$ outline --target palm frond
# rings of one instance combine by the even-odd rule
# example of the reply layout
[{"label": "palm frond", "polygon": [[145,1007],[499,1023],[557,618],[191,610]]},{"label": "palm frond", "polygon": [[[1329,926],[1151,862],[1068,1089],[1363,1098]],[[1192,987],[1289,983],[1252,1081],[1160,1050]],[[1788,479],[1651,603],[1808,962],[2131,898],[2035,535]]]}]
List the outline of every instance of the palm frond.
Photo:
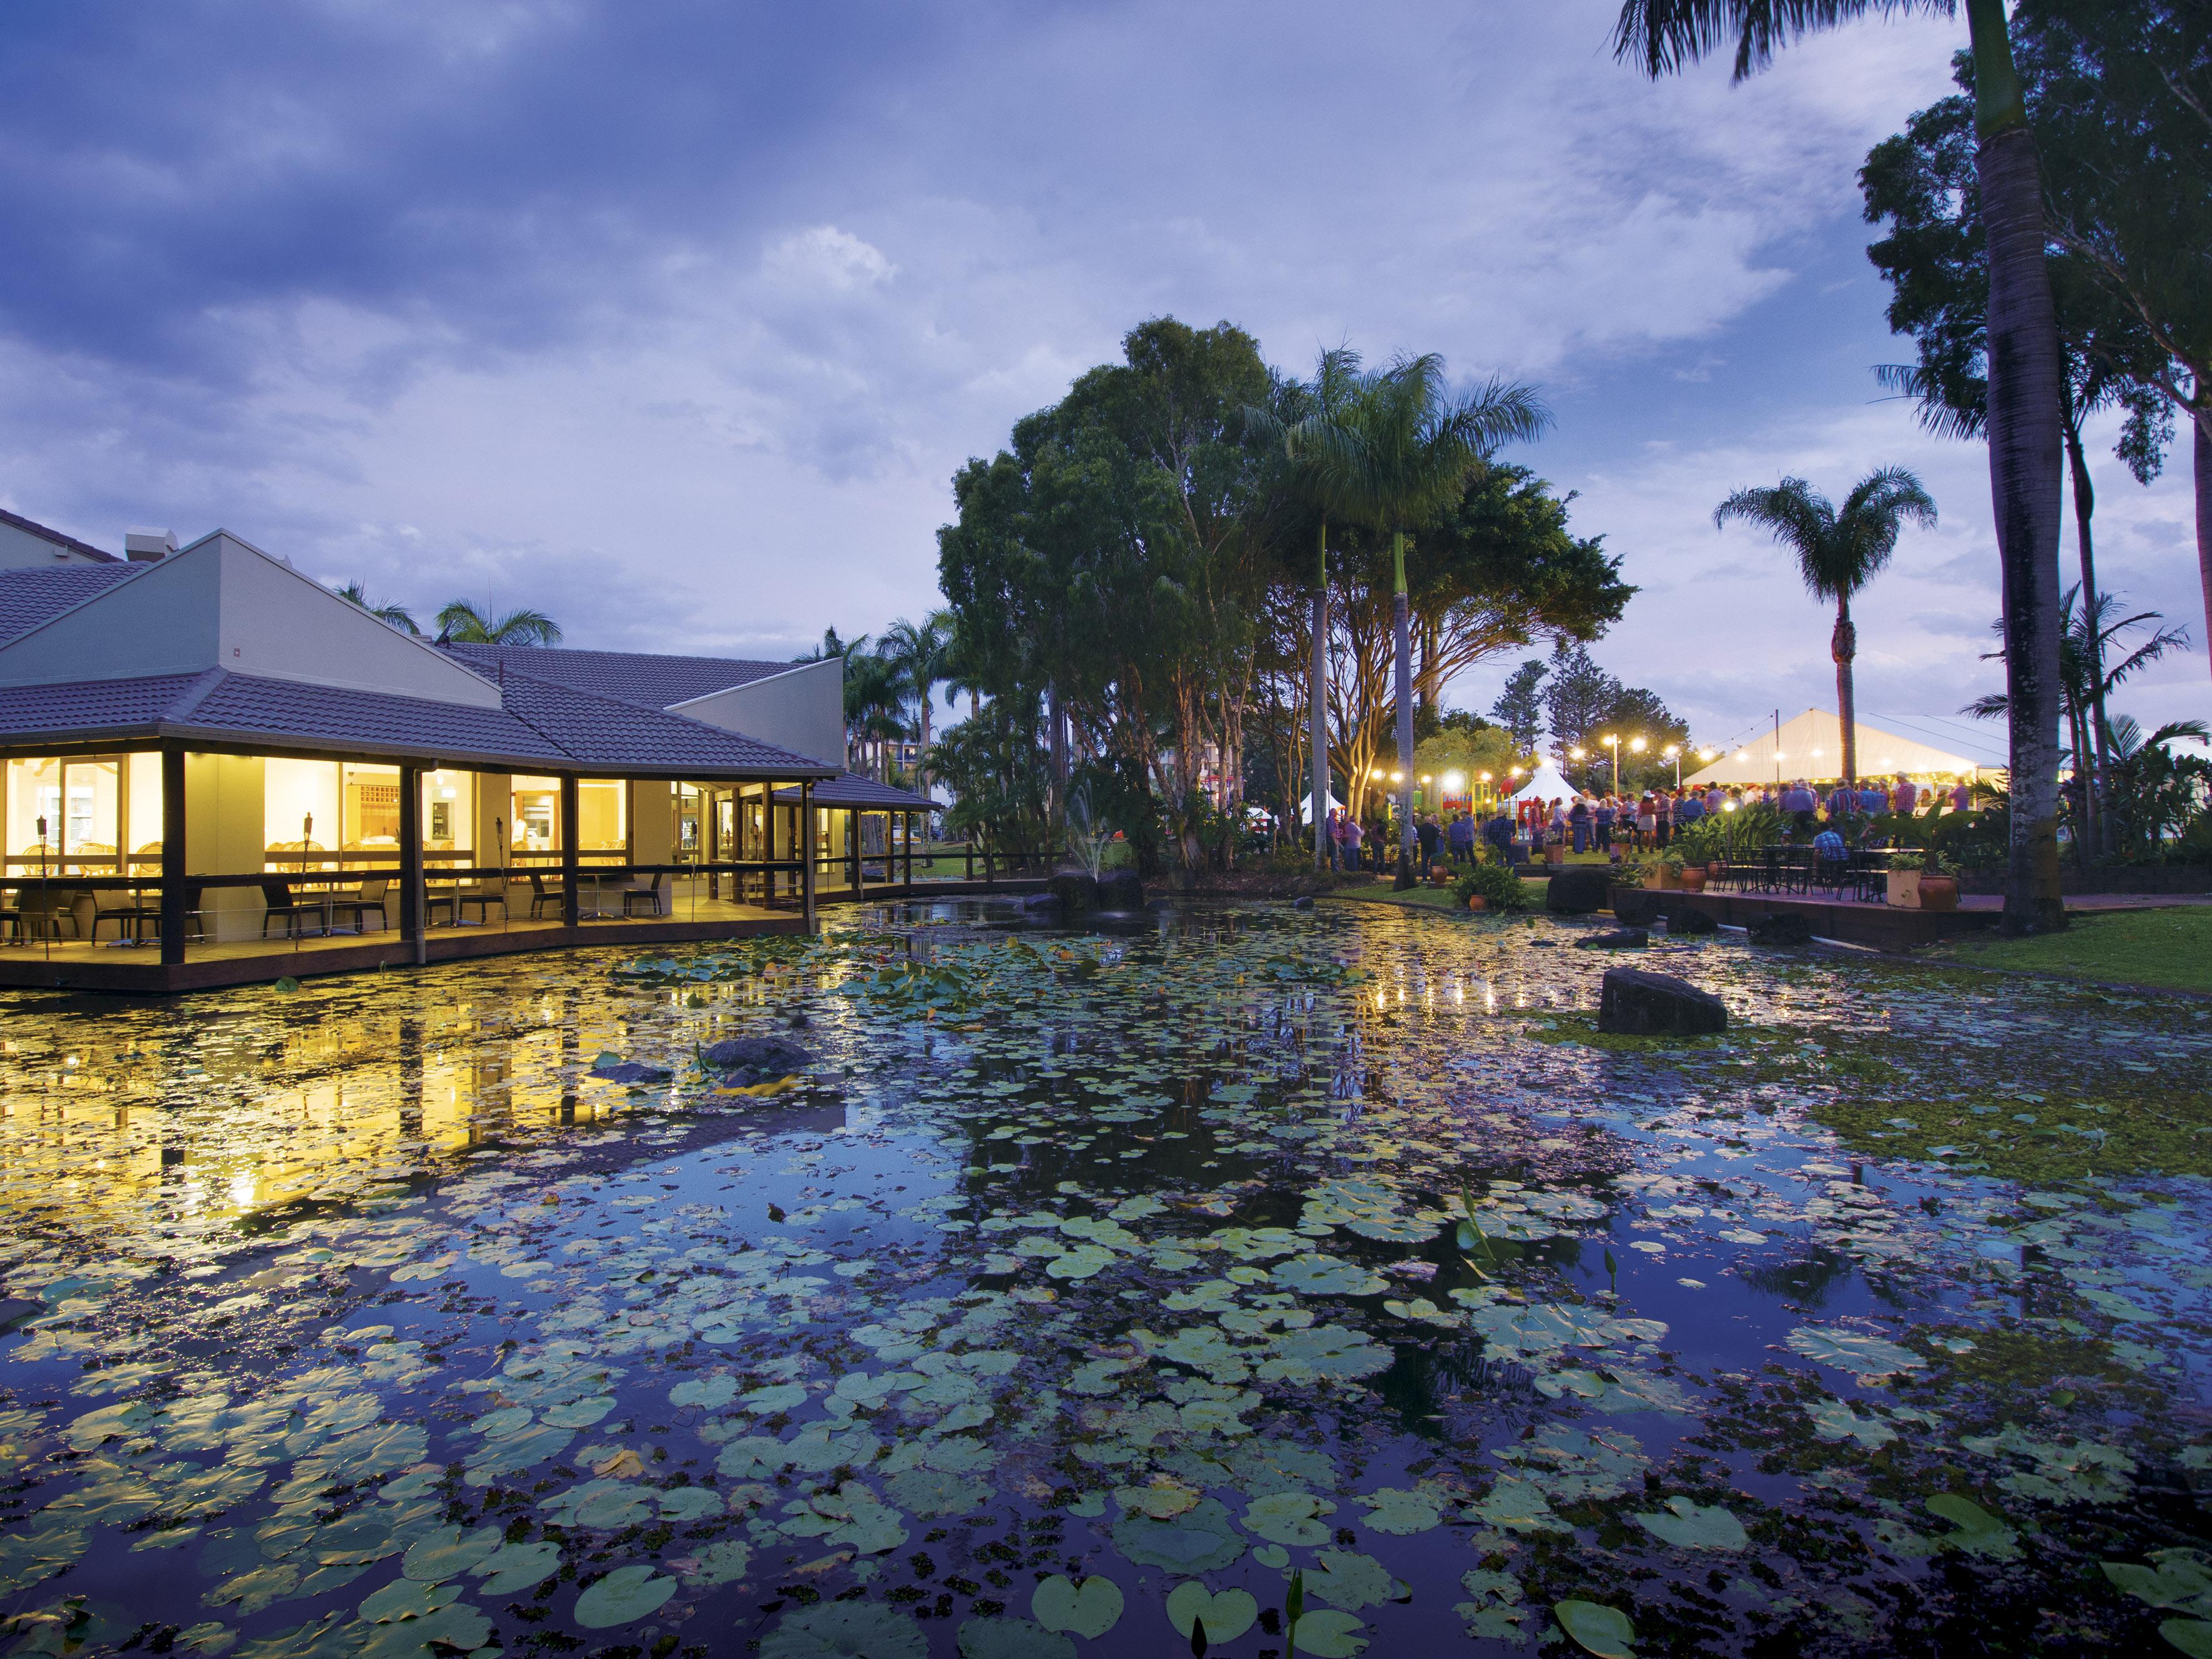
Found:
[{"label": "palm frond", "polygon": [[1733,78],[1739,82],[1767,66],[1781,46],[1794,40],[1874,13],[1923,12],[1948,16],[1954,10],[1954,0],[1625,0],[1612,40],[1617,60],[1636,61],[1651,78],[1680,71],[1734,42],[1736,47]]},{"label": "palm frond", "polygon": [[1984,435],[1986,425],[1986,408],[1960,409],[1946,401],[1937,377],[1922,365],[1882,364],[1873,368],[1877,382],[1894,398],[1914,399],[1916,416],[1923,430],[1940,437],[1960,441],[1977,441]]}]

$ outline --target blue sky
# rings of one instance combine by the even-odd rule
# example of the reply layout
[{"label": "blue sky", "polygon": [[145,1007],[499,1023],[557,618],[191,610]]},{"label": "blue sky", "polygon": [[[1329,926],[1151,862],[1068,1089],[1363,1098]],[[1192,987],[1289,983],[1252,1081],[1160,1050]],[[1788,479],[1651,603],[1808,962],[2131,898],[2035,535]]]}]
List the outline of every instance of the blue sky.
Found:
[{"label": "blue sky", "polygon": [[[1547,388],[1559,427],[1521,457],[1565,489],[1643,590],[1598,658],[1667,698],[1711,741],[1832,696],[1826,618],[1766,547],[1709,519],[1728,489],[1800,471],[1837,493],[1875,464],[1918,467],[1943,508],[1860,606],[1863,714],[1941,721],[1997,677],[1978,657],[1997,601],[1984,453],[1923,437],[1903,406],[1878,401],[1869,366],[1909,354],[1886,332],[1852,174],[1869,146],[1940,94],[1964,23],[1866,24],[1813,44],[1741,88],[1718,66],[1652,87],[1608,58],[1609,3],[727,6],[701,1],[248,4],[14,7],[0,76],[0,219],[17,230],[0,272],[0,503],[109,547],[128,524],[230,528],[312,572],[430,611],[453,594],[552,611],[574,644],[781,654],[928,607],[950,476],[1152,314],[1237,321],[1292,369],[1323,343],[1443,351],[1457,374],[1525,375]],[[2100,574],[2136,605],[2198,620],[2185,458],[2148,491],[2100,465]],[[2204,661],[2192,653],[2123,697],[2148,723],[2201,708]],[[1510,659],[1465,677],[1455,700],[1486,708]]]}]

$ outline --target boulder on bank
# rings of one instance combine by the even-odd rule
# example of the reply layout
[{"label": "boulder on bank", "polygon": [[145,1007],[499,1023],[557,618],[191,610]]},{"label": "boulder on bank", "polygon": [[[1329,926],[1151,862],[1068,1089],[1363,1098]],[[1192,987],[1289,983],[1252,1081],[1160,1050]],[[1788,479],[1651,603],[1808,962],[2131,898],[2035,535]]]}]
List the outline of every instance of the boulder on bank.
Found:
[{"label": "boulder on bank", "polygon": [[670,1080],[672,1075],[669,1069],[636,1061],[623,1060],[603,1054],[591,1069],[590,1077],[598,1080],[628,1085],[655,1084]]},{"label": "boulder on bank", "polygon": [[1793,911],[1771,914],[1752,923],[1748,929],[1748,939],[1753,945],[1771,947],[1787,947],[1809,944],[1813,937],[1809,922],[1803,915]]},{"label": "boulder on bank", "polygon": [[1668,914],[1666,919],[1668,934],[1672,937],[1708,935],[1717,933],[1720,924],[1708,913],[1700,909],[1682,906]]},{"label": "boulder on bank", "polygon": [[1096,881],[1097,902],[1103,910],[1119,913],[1133,913],[1145,909],[1146,897],[1141,878],[1135,869],[1121,868],[1102,872]]},{"label": "boulder on bank", "polygon": [[1100,908],[1100,882],[1086,871],[1063,869],[1054,872],[1048,879],[1048,890],[1058,899],[1065,914],[1074,915],[1095,910]]},{"label": "boulder on bank", "polygon": [[1603,977],[1598,1024],[1601,1033],[1635,1036],[1701,1036],[1725,1031],[1728,1022],[1727,1010],[1721,1000],[1676,976],[1629,968],[1608,969]]},{"label": "boulder on bank", "polygon": [[717,1071],[731,1074],[732,1080],[748,1085],[777,1079],[799,1072],[814,1063],[814,1056],[803,1046],[787,1037],[772,1036],[732,1039],[716,1043],[701,1051],[704,1064]]},{"label": "boulder on bank", "polygon": [[1546,908],[1553,914],[1589,915],[1604,909],[1609,902],[1612,882],[1611,872],[1604,867],[1587,866],[1563,866],[1554,871],[1547,884]]},{"label": "boulder on bank", "polygon": [[1661,917],[1662,895],[1640,888],[1616,887],[1609,890],[1611,907],[1619,922],[1625,927],[1648,927]]},{"label": "boulder on bank", "polygon": [[1576,941],[1576,948],[1587,949],[1647,948],[1650,942],[1648,930],[1642,926],[1602,932],[1587,936]]}]

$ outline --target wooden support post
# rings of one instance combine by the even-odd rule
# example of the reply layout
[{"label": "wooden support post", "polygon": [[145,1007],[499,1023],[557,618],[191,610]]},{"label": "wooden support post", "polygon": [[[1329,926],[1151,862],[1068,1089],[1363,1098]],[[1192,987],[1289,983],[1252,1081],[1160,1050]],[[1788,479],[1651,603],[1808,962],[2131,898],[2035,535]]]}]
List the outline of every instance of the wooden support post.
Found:
[{"label": "wooden support post", "polygon": [[805,930],[811,934],[814,932],[816,924],[816,860],[817,844],[811,781],[801,781],[799,836],[805,851],[802,860],[802,904]]},{"label": "wooden support post", "polygon": [[572,931],[580,926],[580,793],[578,779],[574,775],[562,775],[560,779],[562,904],[563,927]]},{"label": "wooden support post", "polygon": [[189,922],[185,878],[188,868],[186,842],[186,789],[184,750],[173,745],[161,750],[162,822],[160,940],[161,961],[163,966],[181,965],[185,962],[185,936]]},{"label": "wooden support post", "polygon": [[399,769],[399,915],[403,946],[409,948],[416,964],[427,963],[426,905],[421,815],[422,768],[403,763]]},{"label": "wooden support post", "polygon": [[857,897],[865,897],[864,834],[863,812],[855,807],[848,811],[848,854],[850,864],[850,884]]},{"label": "wooden support post", "polygon": [[904,858],[904,885],[908,894],[911,895],[914,884],[914,854],[915,815],[910,811],[903,815],[905,828]]},{"label": "wooden support post", "polygon": [[[780,810],[775,799],[775,786],[770,781],[763,785],[764,800],[763,860],[772,866],[777,857],[776,822]],[[763,902],[772,907],[777,896],[778,872],[771,867],[764,871],[763,889]]]}]

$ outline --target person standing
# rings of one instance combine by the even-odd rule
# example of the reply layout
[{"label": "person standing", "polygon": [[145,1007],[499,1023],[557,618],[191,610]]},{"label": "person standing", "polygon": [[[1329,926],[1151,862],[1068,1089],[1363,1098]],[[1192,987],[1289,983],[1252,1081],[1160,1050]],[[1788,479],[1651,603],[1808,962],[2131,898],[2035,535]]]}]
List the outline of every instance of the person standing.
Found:
[{"label": "person standing", "polygon": [[1435,868],[1438,862],[1439,829],[1433,813],[1424,812],[1416,820],[1416,837],[1419,850],[1422,873],[1425,876],[1428,872]]},{"label": "person standing", "polygon": [[1471,864],[1474,857],[1474,828],[1471,812],[1462,811],[1455,815],[1449,831],[1452,859],[1455,864]]},{"label": "person standing", "polygon": [[1674,819],[1678,832],[1701,820],[1706,811],[1705,801],[1697,790],[1683,790],[1674,807]]},{"label": "person standing", "polygon": [[1358,818],[1348,811],[1344,815],[1340,828],[1341,843],[1344,857],[1344,868],[1347,871],[1358,869],[1361,862],[1364,833]]},{"label": "person standing", "polygon": [[1599,850],[1610,854],[1613,843],[1613,830],[1618,816],[1617,804],[1613,797],[1607,796],[1601,799],[1593,814],[1593,823],[1596,845]]},{"label": "person standing", "polygon": [[1638,799],[1636,810],[1637,845],[1639,850],[1650,850],[1656,848],[1657,828],[1656,804],[1648,791]]},{"label": "person standing", "polygon": [[1654,801],[1656,848],[1662,850],[1668,847],[1672,838],[1674,803],[1668,791],[1662,788],[1656,792]]},{"label": "person standing", "polygon": [[1578,855],[1588,851],[1591,823],[1591,812],[1588,801],[1577,795],[1569,811],[1569,820],[1571,834],[1573,851]]},{"label": "person standing", "polygon": [[1902,816],[1912,816],[1918,804],[1917,789],[1907,775],[1901,773],[1897,775],[1896,784],[1893,794],[1893,810]]}]

